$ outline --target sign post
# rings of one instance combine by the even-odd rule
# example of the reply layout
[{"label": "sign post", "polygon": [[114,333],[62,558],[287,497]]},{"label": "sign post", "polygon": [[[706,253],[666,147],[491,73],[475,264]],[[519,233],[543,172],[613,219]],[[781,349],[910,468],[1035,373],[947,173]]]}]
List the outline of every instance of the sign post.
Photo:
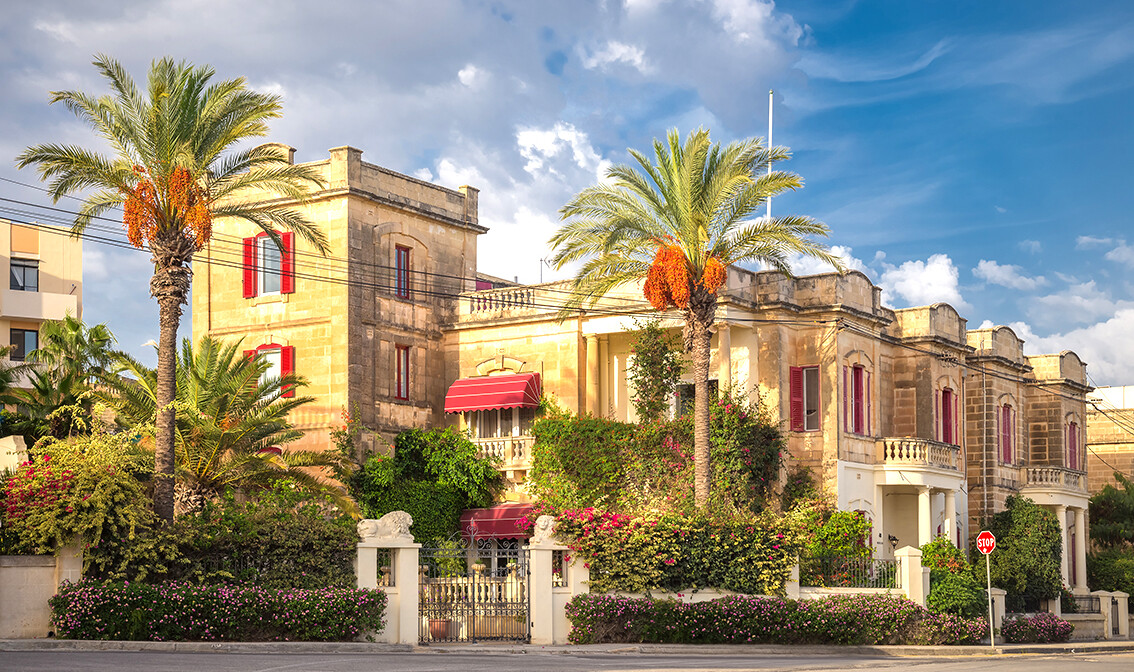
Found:
[{"label": "sign post", "polygon": [[995,536],[989,531],[982,531],[978,536],[976,542],[978,550],[985,555],[986,561],[986,573],[989,616],[990,646],[994,647],[994,627],[990,572],[990,555],[995,548],[996,544]]}]

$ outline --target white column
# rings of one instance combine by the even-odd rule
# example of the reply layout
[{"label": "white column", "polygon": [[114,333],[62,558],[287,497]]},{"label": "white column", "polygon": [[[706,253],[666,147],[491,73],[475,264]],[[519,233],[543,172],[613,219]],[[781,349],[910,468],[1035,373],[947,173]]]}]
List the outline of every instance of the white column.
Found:
[{"label": "white column", "polygon": [[957,544],[956,533],[956,494],[954,490],[950,489],[945,491],[945,495],[943,531],[951,543]]},{"label": "white column", "polygon": [[871,541],[877,557],[882,558],[886,557],[888,551],[892,552],[888,540],[885,524],[885,517],[884,513],[885,501],[884,487],[880,485],[875,485],[874,490],[874,516],[873,527],[874,537]]},{"label": "white column", "polygon": [[1070,565],[1069,558],[1069,540],[1067,530],[1067,507],[1064,505],[1056,505],[1055,510],[1056,515],[1059,525],[1062,548],[1061,577],[1064,585],[1070,585],[1069,569]]},{"label": "white column", "polygon": [[612,380],[610,373],[610,356],[609,339],[607,335],[598,336],[599,348],[599,392],[598,396],[599,402],[596,414],[605,418],[612,404],[611,389]]},{"label": "white column", "polygon": [[931,493],[930,488],[926,486],[918,487],[918,547],[922,546],[932,541],[933,537],[931,514]]},{"label": "white column", "polygon": [[417,645],[419,639],[419,554],[420,544],[412,543],[393,550],[394,580],[397,586],[399,595],[397,643]]},{"label": "white column", "polygon": [[1086,548],[1088,542],[1086,528],[1086,512],[1083,507],[1073,508],[1074,514],[1075,536],[1076,541],[1075,548],[1075,567],[1074,588],[1085,591],[1088,589],[1086,571]]},{"label": "white column", "polygon": [[594,415],[599,415],[600,394],[599,351],[598,337],[594,335],[589,335],[585,337],[586,347],[586,375],[585,384],[586,388],[585,397],[586,401],[585,410]]},{"label": "white column", "polygon": [[901,587],[908,599],[923,606],[925,605],[925,594],[927,586],[925,585],[921,562],[922,554],[920,549],[907,546],[896,551],[896,558],[899,564],[899,568]]},{"label": "white column", "polygon": [[530,636],[532,645],[550,645],[554,643],[554,614],[552,590],[553,570],[552,563],[553,549],[549,547],[529,545],[529,564],[528,591],[530,615]]},{"label": "white column", "polygon": [[726,323],[722,323],[717,327],[719,368],[718,377],[718,389],[724,391],[731,388],[732,374],[730,326]]}]

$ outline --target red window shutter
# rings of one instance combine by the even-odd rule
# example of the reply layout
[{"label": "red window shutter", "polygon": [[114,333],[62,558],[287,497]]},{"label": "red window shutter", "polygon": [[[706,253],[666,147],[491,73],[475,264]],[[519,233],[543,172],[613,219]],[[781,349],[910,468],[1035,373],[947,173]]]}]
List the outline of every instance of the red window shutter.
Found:
[{"label": "red window shutter", "polygon": [[[281,377],[294,373],[295,357],[295,346],[285,346],[281,348]],[[295,391],[294,386],[287,385],[282,396],[286,398],[290,398],[295,396]]]},{"label": "red window shutter", "polygon": [[863,434],[865,429],[864,418],[864,369],[860,366],[854,366],[851,371],[853,390],[853,431],[857,434]]},{"label": "red window shutter", "polygon": [[851,392],[849,385],[849,367],[845,366],[843,368],[843,402],[842,406],[843,414],[843,431],[850,431],[850,428],[848,424],[848,415]]},{"label": "red window shutter", "polygon": [[935,389],[934,394],[934,440],[940,441],[942,437],[941,434],[941,410],[940,391]]},{"label": "red window shutter", "polygon": [[959,401],[960,395],[954,392],[953,397],[954,411],[952,421],[953,419],[953,443],[957,445],[961,445],[961,438],[960,434],[962,425],[961,423],[959,407]]},{"label": "red window shutter", "polygon": [[254,349],[249,350],[243,350],[243,354],[246,359],[253,359],[257,355],[257,351]]},{"label": "red window shutter", "polygon": [[872,417],[872,396],[871,373],[867,371],[865,381],[865,391],[866,409],[865,426],[867,435],[872,435],[872,429],[871,425]]},{"label": "red window shutter", "polygon": [[790,414],[790,427],[791,431],[804,431],[803,367],[790,367],[789,382]]},{"label": "red window shutter", "polygon": [[257,293],[256,270],[256,237],[243,238],[243,297],[248,298],[255,297]]},{"label": "red window shutter", "polygon": [[293,232],[285,232],[281,234],[283,249],[281,253],[281,294],[294,293],[295,285],[294,256],[295,252]]}]

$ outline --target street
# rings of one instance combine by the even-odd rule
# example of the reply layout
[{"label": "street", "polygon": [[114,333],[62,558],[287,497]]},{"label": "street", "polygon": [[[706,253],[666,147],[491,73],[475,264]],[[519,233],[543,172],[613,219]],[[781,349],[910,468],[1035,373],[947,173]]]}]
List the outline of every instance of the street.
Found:
[{"label": "street", "polygon": [[1026,671],[1031,672],[1066,672],[1069,667],[1088,668],[1092,672],[1125,672],[1134,669],[1134,652],[1078,654],[1027,654],[954,658],[804,655],[725,655],[613,653],[554,653],[436,652],[364,654],[259,654],[92,651],[0,652],[0,668],[5,672],[126,672],[131,670],[162,672],[265,672],[290,671],[315,672],[357,672],[373,670],[496,672],[503,670],[561,670],[565,672],[676,670],[698,671],[719,670],[903,670],[912,668],[951,672]]}]

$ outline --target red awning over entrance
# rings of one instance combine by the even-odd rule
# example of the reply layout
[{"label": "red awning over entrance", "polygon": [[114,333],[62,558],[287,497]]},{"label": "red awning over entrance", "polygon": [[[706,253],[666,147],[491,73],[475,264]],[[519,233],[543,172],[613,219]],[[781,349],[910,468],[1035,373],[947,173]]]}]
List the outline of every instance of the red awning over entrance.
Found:
[{"label": "red awning over entrance", "polygon": [[463,512],[460,519],[460,528],[462,536],[478,539],[501,538],[529,538],[529,533],[521,531],[520,524],[533,509],[532,503],[505,503],[486,508],[470,509]]},{"label": "red awning over entrance", "polygon": [[538,405],[541,392],[541,382],[539,373],[526,372],[513,374],[488,376],[460,379],[450,387],[445,400],[445,412],[457,412],[519,407],[534,407]]}]

